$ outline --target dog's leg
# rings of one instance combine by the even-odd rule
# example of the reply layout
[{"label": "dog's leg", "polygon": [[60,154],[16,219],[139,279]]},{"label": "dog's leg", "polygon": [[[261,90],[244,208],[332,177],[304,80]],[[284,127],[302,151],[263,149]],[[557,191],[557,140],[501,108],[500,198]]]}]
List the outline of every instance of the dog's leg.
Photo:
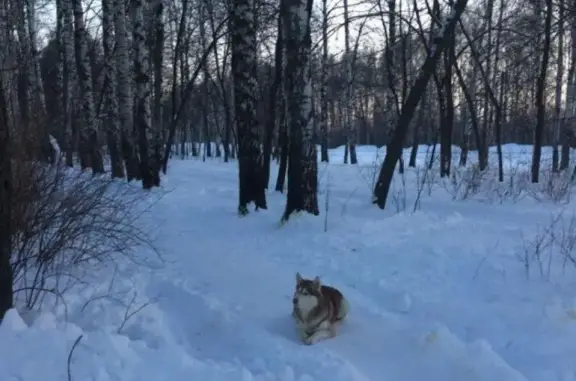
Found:
[{"label": "dog's leg", "polygon": [[329,338],[333,338],[336,334],[336,327],[328,322],[324,323],[311,335],[307,337],[303,342],[308,345],[312,345],[318,342]]},{"label": "dog's leg", "polygon": [[298,332],[302,341],[305,342],[310,337],[304,328],[300,327],[298,327]]},{"label": "dog's leg", "polygon": [[314,334],[310,336],[305,339],[305,344],[310,345],[316,344],[317,342],[333,337],[331,332],[330,330],[322,329],[324,330],[319,330],[314,333]]}]

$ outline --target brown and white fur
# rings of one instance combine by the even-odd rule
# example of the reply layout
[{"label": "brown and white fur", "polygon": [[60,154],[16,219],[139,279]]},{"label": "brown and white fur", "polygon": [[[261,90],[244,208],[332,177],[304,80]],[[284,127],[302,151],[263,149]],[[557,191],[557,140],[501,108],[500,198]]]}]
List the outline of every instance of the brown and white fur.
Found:
[{"label": "brown and white fur", "polygon": [[303,342],[308,345],[314,344],[321,340],[334,337],[337,333],[337,326],[347,315],[349,311],[349,304],[340,291],[333,287],[322,285],[318,276],[312,280],[302,278],[299,272],[296,275],[296,289],[293,298],[293,308],[292,315],[297,323],[300,335]]}]

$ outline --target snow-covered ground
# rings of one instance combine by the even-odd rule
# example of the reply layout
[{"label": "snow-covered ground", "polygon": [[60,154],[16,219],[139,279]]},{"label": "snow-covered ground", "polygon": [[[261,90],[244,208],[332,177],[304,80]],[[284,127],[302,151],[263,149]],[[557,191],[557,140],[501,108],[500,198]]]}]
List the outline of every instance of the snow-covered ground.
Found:
[{"label": "snow-covered ground", "polygon": [[[561,255],[564,239],[536,251],[538,237],[562,209],[564,213],[554,229],[556,238],[569,231],[574,204],[534,200],[548,191],[537,188],[527,194],[484,185],[465,196],[459,181],[441,180],[436,169],[424,179],[425,147],[418,155],[418,169],[408,169],[403,181],[397,174],[388,209],[383,211],[370,204],[377,155],[372,147],[358,147],[360,166],[342,166],[342,148],[331,151],[332,165],[319,164],[321,216],[295,216],[284,227],[279,224],[286,196],[268,191],[269,210],[237,217],[237,164],[210,160],[172,160],[161,190],[153,191],[150,197],[162,196],[140,221],[151,230],[165,263],[146,266],[124,261],[92,272],[91,287],[66,296],[67,303],[33,317],[11,310],[0,327],[0,381],[111,380],[126,381],[235,380],[317,381],[576,381],[576,267]],[[351,312],[336,338],[307,347],[299,342],[290,314],[296,271],[307,277],[319,275],[324,282],[339,287],[351,302]],[[508,172],[529,170],[531,147],[505,146],[505,162]],[[471,173],[460,171],[459,179]]]}]

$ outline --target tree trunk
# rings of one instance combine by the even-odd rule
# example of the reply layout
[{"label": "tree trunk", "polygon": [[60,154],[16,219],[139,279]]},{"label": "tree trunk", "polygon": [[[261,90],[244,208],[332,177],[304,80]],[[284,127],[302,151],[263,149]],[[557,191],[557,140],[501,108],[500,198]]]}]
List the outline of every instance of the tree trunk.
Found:
[{"label": "tree trunk", "polygon": [[234,91],[234,111],[239,148],[238,156],[239,170],[239,202],[238,211],[240,215],[246,215],[248,211],[248,204],[254,202],[256,211],[260,208],[267,209],[262,161],[262,154],[260,149],[259,128],[256,112],[257,80],[257,49],[254,7],[251,0],[233,0],[230,18],[230,25],[232,44],[232,62],[231,66]]},{"label": "tree trunk", "polygon": [[428,55],[420,70],[420,72],[403,105],[399,119],[381,167],[379,175],[374,191],[373,203],[377,204],[381,209],[385,208],[387,198],[391,184],[396,164],[402,154],[403,146],[410,122],[413,116],[415,110],[426,88],[427,84],[435,69],[438,60],[449,41],[451,36],[454,32],[455,26],[464,10],[468,0],[457,0],[451,8],[450,14],[445,18],[443,28],[440,28],[432,42]]},{"label": "tree trunk", "polygon": [[[4,77],[5,70],[3,63],[0,63],[0,323],[8,309],[13,308],[13,272],[11,264],[11,245],[12,237],[11,216],[12,194],[12,174],[10,150],[10,130],[8,120],[8,114],[5,94]],[[5,0],[0,0],[0,25],[4,24],[3,18],[5,17],[6,7]],[[1,43],[4,36],[0,36]],[[4,45],[0,43],[0,48]]]},{"label": "tree trunk", "polygon": [[114,47],[113,13],[114,11],[113,0],[102,0],[102,25],[104,56],[106,57],[104,71],[104,104],[105,124],[107,140],[111,163],[111,174],[113,178],[124,178],[124,167],[121,156],[120,139],[120,127],[118,121],[118,101],[116,91],[117,86],[116,75],[116,63]]},{"label": "tree trunk", "polygon": [[328,149],[328,106],[327,91],[328,69],[328,13],[327,0],[322,0],[322,50],[321,67],[320,90],[320,118],[319,122],[320,128],[321,161],[327,163],[329,162]]},{"label": "tree trunk", "polygon": [[555,94],[555,115],[554,122],[555,124],[553,150],[552,167],[553,172],[558,172],[559,168],[559,153],[558,148],[560,144],[562,127],[563,122],[561,118],[562,91],[564,72],[564,0],[559,0],[558,8],[558,37],[557,60],[556,85]]},{"label": "tree trunk", "polygon": [[127,31],[126,9],[124,0],[114,0],[115,11],[114,15],[116,64],[117,71],[119,119],[121,128],[121,142],[122,154],[125,164],[127,180],[131,181],[140,177],[139,170],[140,165],[136,150],[133,113],[134,109],[133,98],[133,87]]},{"label": "tree trunk", "polygon": [[82,169],[91,168],[94,174],[99,174],[104,173],[103,159],[100,147],[93,96],[92,72],[88,48],[88,34],[85,28],[82,4],[81,0],[72,0],[74,16],[75,32],[75,53],[81,93],[82,103],[82,127],[79,133],[80,137],[79,148],[81,167]]},{"label": "tree trunk", "polygon": [[[444,77],[443,86],[445,101],[445,112],[443,122],[440,127],[440,173],[441,177],[450,176],[452,153],[452,138],[454,122],[454,109],[453,88],[452,79],[453,75],[452,71],[455,45],[455,39],[453,34],[448,46],[444,52]],[[453,0],[451,0],[448,5],[453,7]]]},{"label": "tree trunk", "polygon": [[[350,49],[350,25],[348,5],[348,0],[344,0],[344,18],[345,46],[344,59],[345,69],[344,80],[345,86],[344,114],[345,124],[347,131],[347,146],[350,157],[350,164],[357,164],[356,145],[356,130],[355,125],[352,121],[351,110],[353,109],[352,104],[352,53]],[[344,161],[345,165],[347,162],[347,156],[345,153]]]},{"label": "tree trunk", "polygon": [[[282,221],[287,221],[292,213],[303,211],[315,215],[319,214],[317,195],[317,156],[313,133],[311,65],[311,32],[310,23],[313,0],[282,0],[285,5],[285,17],[283,21],[286,52],[286,62],[284,76],[284,87],[287,109],[287,125],[289,130],[290,142],[287,201]],[[351,150],[351,161],[354,160]]]},{"label": "tree trunk", "polygon": [[279,192],[283,192],[286,176],[288,164],[289,148],[289,139],[288,132],[286,122],[286,109],[285,98],[283,95],[283,89],[281,93],[279,124],[279,139],[280,161],[275,190]]},{"label": "tree trunk", "polygon": [[[576,14],[572,14],[570,18],[571,54],[570,69],[569,67],[566,100],[566,115],[569,122],[563,123],[561,163],[560,164],[560,169],[566,169],[569,167],[570,157],[570,148],[573,138],[576,125],[576,41]],[[572,7],[576,8],[576,1],[573,0]]]},{"label": "tree trunk", "polygon": [[545,111],[546,107],[545,102],[546,79],[550,52],[551,40],[552,6],[552,0],[546,0],[546,12],[544,30],[544,43],[542,49],[542,58],[539,75],[537,79],[536,101],[535,103],[537,110],[537,121],[534,138],[534,147],[531,170],[531,179],[532,183],[538,183],[539,179],[539,173],[542,147],[545,124]]},{"label": "tree trunk", "polygon": [[78,80],[75,60],[74,56],[73,19],[73,14],[72,5],[70,0],[58,0],[57,4],[58,10],[58,17],[61,21],[61,32],[59,36],[60,58],[62,65],[62,101],[62,118],[64,137],[62,146],[66,156],[66,165],[73,168],[73,155],[74,151],[73,136],[73,111],[75,107],[77,96]]},{"label": "tree trunk", "polygon": [[153,127],[153,141],[152,145],[155,165],[159,168],[155,169],[155,178],[159,186],[159,172],[162,161],[162,148],[166,140],[164,136],[162,96],[163,94],[163,71],[164,49],[164,41],[165,39],[163,15],[164,9],[164,0],[154,0],[152,12],[152,24],[153,45],[152,56],[154,76],[153,84],[154,90],[152,119]]},{"label": "tree trunk", "polygon": [[282,54],[283,50],[281,16],[280,14],[278,17],[278,34],[275,49],[274,77],[272,85],[270,89],[270,109],[267,122],[264,145],[264,162],[263,166],[264,174],[264,181],[267,190],[270,177],[270,165],[272,150],[272,142],[274,134],[275,126],[277,123],[278,97],[277,96],[279,91],[281,91],[282,78],[283,58]]},{"label": "tree trunk", "polygon": [[143,189],[149,189],[160,184],[159,173],[159,165],[153,152],[153,142],[154,136],[151,124],[151,112],[150,95],[151,91],[150,82],[149,59],[144,24],[142,0],[131,0],[131,5],[134,16],[133,28],[134,61],[135,83],[135,123],[137,127],[140,162],[140,175],[142,182]]}]

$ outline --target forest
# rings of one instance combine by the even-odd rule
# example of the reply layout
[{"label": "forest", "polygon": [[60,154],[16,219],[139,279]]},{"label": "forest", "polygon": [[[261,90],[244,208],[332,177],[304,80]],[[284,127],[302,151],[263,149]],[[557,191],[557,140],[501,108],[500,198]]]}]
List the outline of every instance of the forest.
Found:
[{"label": "forest", "polygon": [[[238,162],[238,212],[245,216],[251,203],[258,209],[267,209],[266,190],[270,187],[287,194],[283,222],[299,210],[318,216],[318,162],[328,162],[328,149],[345,145],[344,164],[357,165],[357,145],[386,146],[386,154],[374,186],[373,203],[384,210],[394,172],[415,166],[418,145],[439,145],[440,177],[449,177],[454,167],[467,165],[469,152],[477,152],[480,172],[489,169],[489,147],[496,147],[499,181],[504,181],[502,144],[533,144],[531,181],[536,184],[542,171],[571,173],[570,148],[576,144],[574,130],[576,106],[576,2],[565,0],[437,0],[389,1],[268,0],[99,0],[88,3],[77,0],[0,0],[0,316],[13,305],[12,288],[16,268],[33,266],[23,259],[15,267],[14,252],[33,251],[28,241],[43,231],[36,202],[61,193],[66,186],[66,175],[53,176],[54,167],[77,168],[95,179],[102,178],[140,182],[143,189],[159,188],[172,160],[215,157]],[[552,163],[541,163],[542,146],[553,146]],[[278,161],[280,168],[276,180],[270,176],[271,161]],[[35,266],[51,259],[43,254],[34,254]],[[413,149],[406,163],[401,156],[404,148]],[[78,188],[73,201],[87,196]]]}]

